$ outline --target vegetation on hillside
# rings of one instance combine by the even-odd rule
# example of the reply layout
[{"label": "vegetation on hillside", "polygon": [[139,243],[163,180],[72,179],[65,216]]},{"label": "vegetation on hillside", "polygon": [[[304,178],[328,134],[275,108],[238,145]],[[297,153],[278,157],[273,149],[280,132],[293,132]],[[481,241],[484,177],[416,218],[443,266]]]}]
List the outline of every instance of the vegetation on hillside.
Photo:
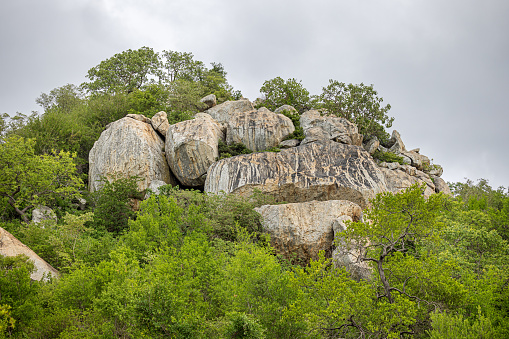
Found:
[{"label": "vegetation on hillside", "polygon": [[[84,185],[88,170],[88,152],[106,125],[132,112],[151,116],[159,110],[167,111],[171,124],[188,118],[201,109],[199,98],[212,92],[222,101],[240,97],[228,84],[222,64],[212,64],[209,69],[188,53],[169,52],[155,53],[149,47],[117,54],[88,71],[88,82],[80,86],[65,85],[37,98],[44,110],[43,114],[0,119],[0,225],[61,272],[61,278],[40,282],[29,279],[34,266],[25,256],[0,257],[0,338],[371,338],[509,338],[509,192],[504,188],[492,189],[486,180],[451,184],[453,198],[438,194],[424,200],[423,187],[413,186],[399,194],[383,193],[375,198],[365,220],[351,223],[335,241],[372,267],[372,279],[355,279],[345,268],[337,268],[324,253],[304,267],[278,255],[261,227],[260,216],[253,207],[274,203],[273,199],[258,192],[247,198],[231,195],[213,195],[166,186],[142,202],[137,213],[131,208],[142,192],[136,192],[136,178],[118,179],[89,196]],[[343,85],[334,81],[322,97],[311,96],[295,79],[270,81],[262,86],[270,110],[289,103],[298,109],[321,108],[361,123],[367,132],[379,135],[391,122],[372,87]],[[57,211],[58,221],[46,220],[40,225],[27,222],[35,205],[45,203]],[[222,145],[223,155],[248,152],[238,145]],[[78,207],[78,197],[88,201],[84,211]],[[344,99],[349,105],[337,105]],[[288,113],[295,119],[299,113]]]}]

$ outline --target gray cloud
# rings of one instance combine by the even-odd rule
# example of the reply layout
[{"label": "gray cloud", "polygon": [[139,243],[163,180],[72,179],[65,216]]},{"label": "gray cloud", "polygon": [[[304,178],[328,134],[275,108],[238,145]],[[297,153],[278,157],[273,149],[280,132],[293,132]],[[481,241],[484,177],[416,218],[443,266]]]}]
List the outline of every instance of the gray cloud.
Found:
[{"label": "gray cloud", "polygon": [[380,1],[373,0],[353,1],[324,0],[308,1],[226,0],[222,1],[158,0],[139,1],[113,0],[39,1],[17,0],[0,5],[0,63],[2,78],[0,89],[0,111],[12,113],[37,109],[33,100],[41,93],[65,84],[84,82],[87,70],[112,55],[126,49],[148,46],[160,51],[164,49],[193,52],[198,60],[222,62],[229,74],[229,82],[251,99],[255,99],[263,82],[276,76],[299,79],[314,94],[318,94],[331,78],[345,82],[373,84],[385,101],[393,106],[390,113],[396,118],[394,127],[400,131],[408,147],[420,147],[422,152],[444,166],[446,180],[458,181],[464,178],[488,178],[494,186],[509,185],[507,150],[509,117],[505,103],[509,85],[509,3],[503,0],[473,1],[405,0]]}]

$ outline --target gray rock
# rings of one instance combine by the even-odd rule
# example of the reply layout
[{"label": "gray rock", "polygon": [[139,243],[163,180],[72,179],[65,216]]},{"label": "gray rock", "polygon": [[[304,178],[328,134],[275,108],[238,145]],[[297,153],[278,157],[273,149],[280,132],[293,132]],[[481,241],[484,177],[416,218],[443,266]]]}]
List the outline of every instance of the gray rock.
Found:
[{"label": "gray rock", "polygon": [[164,156],[164,142],[150,125],[137,120],[126,117],[112,123],[108,129],[102,132],[101,136],[95,143],[89,154],[89,188],[92,193],[102,186],[100,179],[104,177],[111,181],[121,177],[126,178],[134,176],[139,176],[142,180],[138,182],[138,187],[142,192],[149,186],[152,180],[160,180],[176,186],[177,182],[171,173]]},{"label": "gray rock", "polygon": [[392,145],[389,150],[391,152],[399,155],[401,152],[405,152],[406,150],[405,146],[402,140],[399,132],[395,130],[393,130],[392,135],[389,141],[389,144]]},{"label": "gray rock", "polygon": [[369,140],[369,141],[364,144],[363,145],[364,149],[371,155],[373,155],[380,145],[380,143],[379,139],[375,136]]},{"label": "gray rock", "polygon": [[204,112],[208,114],[219,123],[227,123],[234,114],[240,112],[248,112],[254,110],[253,104],[248,100],[239,100],[235,101],[227,101],[223,103],[213,107]]},{"label": "gray rock", "polygon": [[152,127],[156,130],[165,138],[170,125],[167,118],[167,113],[163,111],[160,111],[153,116],[151,120]]},{"label": "gray rock", "polygon": [[291,119],[281,114],[274,113],[263,107],[257,111],[241,112],[235,113],[228,122],[227,129],[227,144],[240,143],[244,144],[247,148],[253,151],[261,151],[278,146],[283,139],[295,130]]},{"label": "gray rock", "polygon": [[432,179],[435,186],[435,190],[437,193],[441,192],[447,195],[452,195],[451,191],[449,187],[445,181],[441,178],[439,176],[431,175],[431,179]]},{"label": "gray rock", "polygon": [[[346,119],[333,116],[323,116],[318,110],[311,110],[302,114],[300,118],[300,124],[304,131],[306,138],[302,143],[305,144],[310,142],[306,139],[315,139],[314,141],[321,139],[326,139],[331,140],[345,144],[361,146],[362,144],[362,136],[358,132],[357,126]],[[318,131],[319,128],[322,132]]]},{"label": "gray rock", "polygon": [[150,119],[141,114],[127,114],[126,117],[143,122],[149,124],[151,122]]},{"label": "gray rock", "polygon": [[318,259],[318,253],[322,250],[331,255],[334,238],[333,223],[336,219],[342,216],[347,216],[351,219],[359,220],[363,210],[357,205],[348,201],[334,200],[328,201],[313,201],[301,203],[294,203],[278,205],[265,205],[255,209],[262,217],[262,223],[264,230],[270,234],[272,244],[275,248],[277,252],[288,258],[296,259],[302,263],[307,263],[311,259]]},{"label": "gray rock", "polygon": [[57,221],[57,217],[54,211],[50,208],[49,207],[40,205],[32,211],[32,222],[35,223],[39,223],[44,220],[52,220]]},{"label": "gray rock", "polygon": [[279,145],[280,148],[283,149],[299,146],[299,145],[301,142],[300,140],[296,139],[289,139],[291,140],[286,140],[281,142]]},{"label": "gray rock", "polygon": [[[357,250],[350,249],[345,243],[338,243],[332,253],[333,261],[336,267],[345,267],[352,275],[356,279],[371,280],[372,276],[372,271],[367,262],[360,261],[360,257],[361,253]],[[341,235],[342,232],[346,231],[347,227],[346,221],[356,221],[349,215],[342,215],[333,222],[333,229],[335,238]]]},{"label": "gray rock", "polygon": [[159,195],[160,193],[159,188],[163,186],[168,185],[163,181],[157,180],[153,180],[148,188],[144,198],[145,200],[149,198],[152,195],[150,194]]},{"label": "gray rock", "polygon": [[401,150],[400,155],[407,157],[411,160],[411,165],[419,170],[423,170],[424,168],[429,166],[430,162],[429,158],[413,151],[402,151]]},{"label": "gray rock", "polygon": [[33,251],[4,229],[0,227],[0,255],[3,256],[8,256],[8,257],[20,255],[26,255],[34,264],[35,271],[31,275],[31,279],[40,281],[45,277],[51,276],[55,278],[59,278],[59,272],[45,261],[41,258]]},{"label": "gray rock", "polygon": [[[397,193],[415,184],[420,185],[424,183],[428,184],[428,182],[422,180],[416,176],[412,176],[403,171],[399,169],[395,170],[390,170],[386,168],[379,168],[385,176],[385,183],[388,191],[393,193]],[[434,193],[434,187],[432,188],[428,185],[427,185],[424,193],[425,197],[429,197],[430,195]]]},{"label": "gray rock", "polygon": [[205,192],[218,193],[222,191],[248,196],[256,189],[275,197],[277,201],[300,202],[315,200],[347,200],[358,204],[362,207],[366,207],[375,195],[386,190],[384,175],[366,151],[360,147],[330,142],[318,142],[282,150],[278,153],[269,152],[248,154],[220,160],[210,167],[205,185]]},{"label": "gray rock", "polygon": [[209,94],[200,100],[200,102],[204,103],[207,107],[206,109],[212,108],[212,107],[216,106],[217,102],[216,96],[213,94]]},{"label": "gray rock", "polygon": [[197,113],[194,119],[180,122],[170,126],[166,138],[166,156],[168,164],[177,178],[183,185],[196,187],[204,184],[208,168],[215,161],[218,156],[218,143],[219,139],[224,140],[224,131],[221,125],[208,114],[204,113]]},{"label": "gray rock", "polygon": [[428,171],[425,171],[430,175],[436,176],[438,177],[442,176],[443,172],[443,169],[441,165],[436,164],[432,164],[432,165],[427,166],[424,168]]}]

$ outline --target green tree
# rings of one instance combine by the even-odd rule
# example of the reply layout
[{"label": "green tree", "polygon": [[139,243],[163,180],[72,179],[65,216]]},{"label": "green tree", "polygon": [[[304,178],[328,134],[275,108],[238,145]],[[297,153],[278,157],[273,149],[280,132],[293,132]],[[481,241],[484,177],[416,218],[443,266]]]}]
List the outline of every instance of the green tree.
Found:
[{"label": "green tree", "polygon": [[263,96],[263,100],[258,106],[263,106],[273,111],[281,106],[286,105],[293,106],[300,114],[307,110],[311,109],[312,105],[309,93],[303,86],[301,82],[293,78],[289,79],[286,81],[280,77],[277,77],[273,79],[265,81],[260,90]]},{"label": "green tree", "polygon": [[97,231],[101,232],[106,231],[111,232],[117,235],[123,232],[128,226],[128,220],[135,217],[135,213],[132,208],[131,204],[134,199],[141,199],[142,197],[137,187],[137,182],[140,178],[134,177],[129,178],[118,178],[110,183],[107,179],[102,179],[103,185],[101,189],[93,193],[94,206],[94,224]]},{"label": "green tree", "polygon": [[378,93],[374,90],[373,85],[367,86],[362,83],[358,85],[347,84],[333,80],[329,80],[329,86],[322,88],[322,93],[319,97],[322,107],[332,114],[345,118],[357,125],[360,133],[366,136],[370,136],[374,135],[383,140],[388,140],[388,135],[385,131],[384,126],[388,128],[392,126],[393,118],[388,118],[387,113],[391,107],[390,105],[382,106],[383,98],[377,96]]},{"label": "green tree", "polygon": [[157,77],[160,64],[158,55],[152,48],[142,47],[137,50],[127,50],[117,54],[110,58],[100,62],[100,64],[92,68],[88,71],[87,78],[91,81],[83,84],[84,88],[93,93],[119,93],[117,92],[129,93],[141,88],[153,78]]},{"label": "green tree", "polygon": [[4,142],[0,144],[0,196],[7,198],[8,202],[25,222],[29,221],[27,214],[29,210],[38,205],[50,205],[57,197],[70,199],[79,196],[79,189],[83,186],[83,182],[76,174],[76,170],[73,160],[74,156],[66,152],[41,155],[36,155],[34,151],[35,139],[24,139],[14,135],[6,138]]},{"label": "green tree", "polygon": [[36,99],[36,103],[37,103],[46,111],[57,108],[65,113],[69,113],[76,106],[82,103],[83,98],[83,94],[80,88],[72,84],[68,84],[61,87],[56,88],[52,90],[47,94],[43,93]]}]

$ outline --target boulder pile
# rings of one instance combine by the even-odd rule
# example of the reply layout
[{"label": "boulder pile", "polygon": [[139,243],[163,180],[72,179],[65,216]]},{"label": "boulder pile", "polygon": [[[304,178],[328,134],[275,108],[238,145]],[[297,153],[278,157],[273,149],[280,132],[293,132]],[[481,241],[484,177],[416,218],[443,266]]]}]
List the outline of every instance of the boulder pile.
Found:
[{"label": "boulder pile", "polygon": [[[152,119],[139,115],[128,115],[108,126],[90,152],[90,190],[95,191],[101,186],[101,177],[111,180],[119,174],[124,177],[136,175],[142,178],[138,188],[145,190],[153,183],[159,186],[163,183],[198,188],[210,193],[236,194],[248,196],[256,190],[274,196],[276,201],[289,203],[285,205],[263,206],[257,210],[262,216],[264,229],[271,234],[273,243],[281,253],[299,257],[303,262],[315,258],[320,250],[326,251],[339,263],[352,266],[359,276],[366,276],[366,268],[352,262],[351,258],[334,249],[333,243],[334,233],[344,229],[346,220],[359,220],[363,208],[369,207],[370,201],[378,192],[397,192],[414,184],[425,184],[425,196],[438,192],[450,193],[448,186],[440,177],[443,171],[441,166],[432,164],[429,158],[421,154],[419,149],[407,150],[399,133],[394,130],[388,143],[382,143],[375,137],[364,141],[356,125],[345,119],[324,114],[316,109],[300,114],[300,122],[304,135],[304,140],[289,139],[295,128],[291,119],[284,115],[284,111],[296,112],[294,108],[286,105],[272,112],[264,107],[257,109],[246,99],[217,104],[214,96],[210,95],[202,99],[207,108],[192,119],[169,125],[165,112],[158,112]],[[254,152],[219,160],[218,146],[221,140],[228,145],[240,143]],[[394,161],[381,160],[386,152]],[[279,152],[267,151],[279,147]]]}]

